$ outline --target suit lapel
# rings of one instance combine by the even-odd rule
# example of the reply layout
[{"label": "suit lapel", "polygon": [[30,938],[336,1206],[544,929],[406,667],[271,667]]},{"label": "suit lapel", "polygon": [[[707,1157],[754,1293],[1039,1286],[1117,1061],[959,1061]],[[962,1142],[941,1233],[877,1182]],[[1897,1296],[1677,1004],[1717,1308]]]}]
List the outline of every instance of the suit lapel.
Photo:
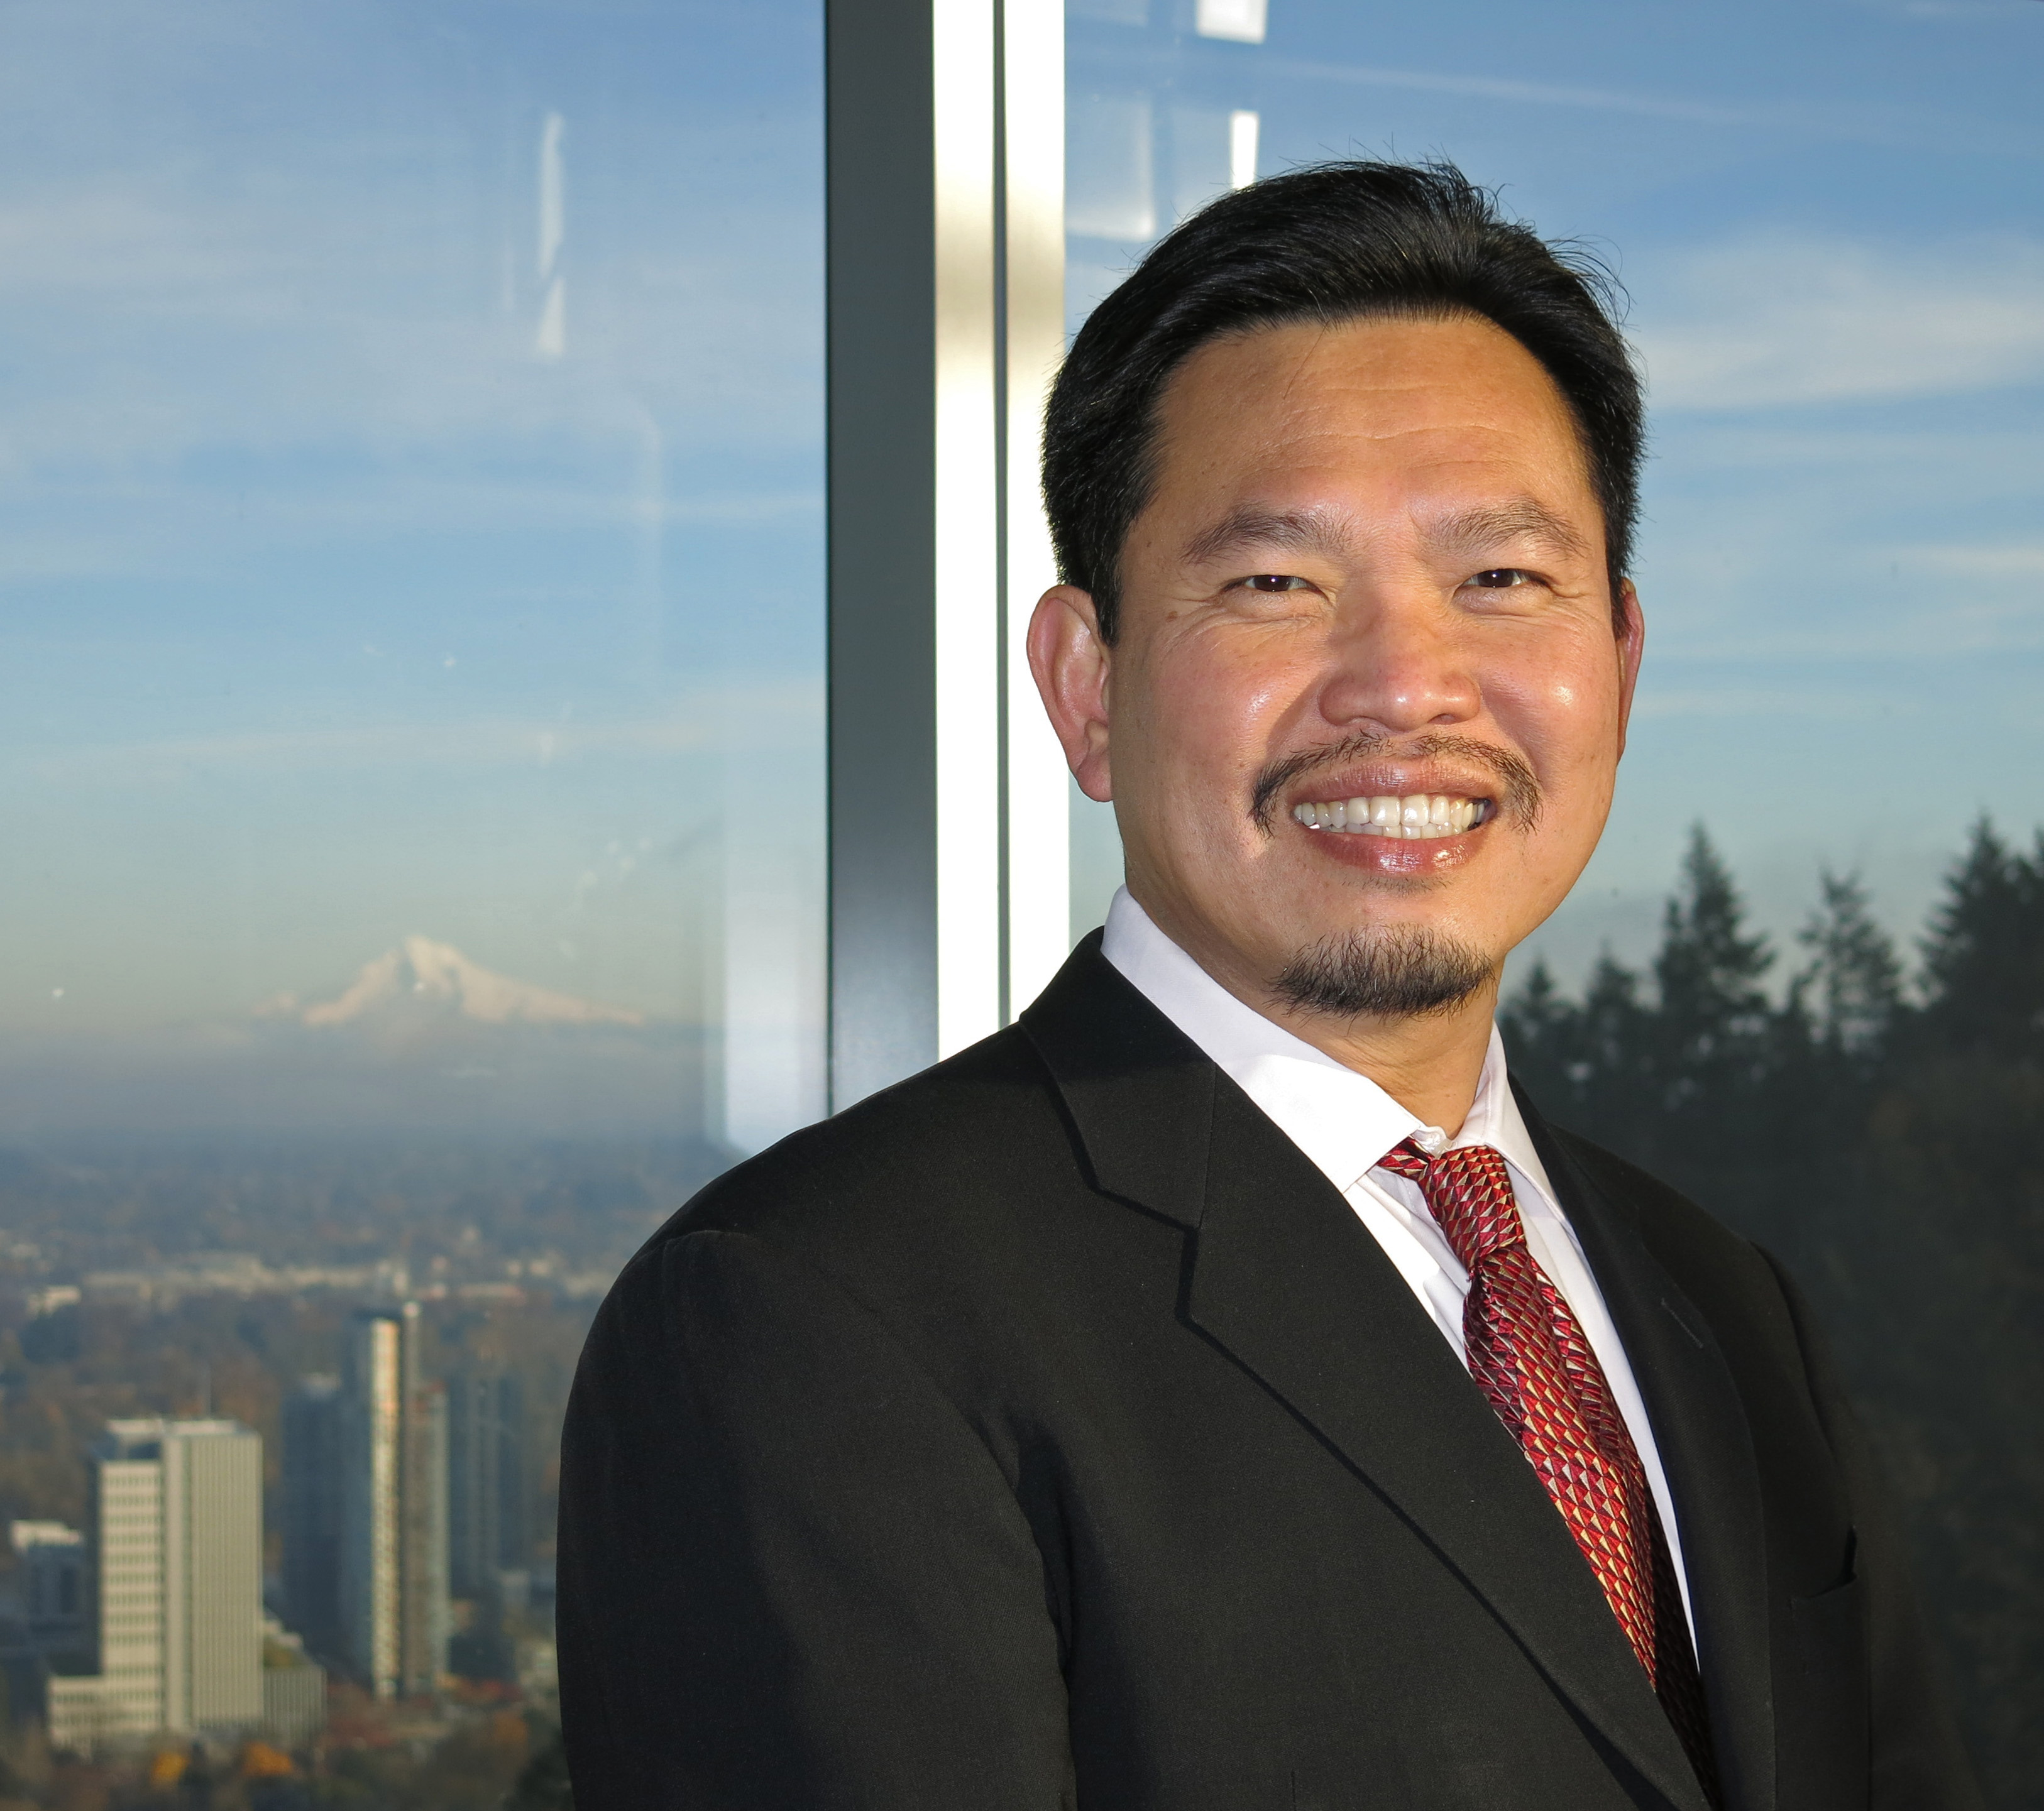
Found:
[{"label": "suit lapel", "polygon": [[1101,932],[1085,938],[1041,996],[1020,1015],[1019,1023],[1051,1070],[1074,1121],[1093,1183],[1104,1191],[1193,1227],[1199,1223],[1205,1190],[1214,1095],[1221,1076],[1214,1065],[1100,954]]},{"label": "suit lapel", "polygon": [[1677,1741],[1570,1535],[1519,1452],[1384,1253],[1325,1179],[1245,1096],[1101,957],[1090,938],[1021,1023],[1053,1071],[1101,1188],[1195,1229],[1194,1257],[1182,1315],[1258,1379],[1404,1517],[1492,1610],[1561,1693],[1675,1806],[1703,1811],[1704,1800]]},{"label": "suit lapel", "polygon": [[1774,1743],[1765,1528],[1752,1437],[1731,1373],[1707,1320],[1650,1249],[1632,1206],[1596,1184],[1521,1094],[1522,1112],[1600,1287],[1639,1384],[1674,1504],[1698,1637],[1699,1657],[1727,1803],[1735,1811],[1773,1811]]}]

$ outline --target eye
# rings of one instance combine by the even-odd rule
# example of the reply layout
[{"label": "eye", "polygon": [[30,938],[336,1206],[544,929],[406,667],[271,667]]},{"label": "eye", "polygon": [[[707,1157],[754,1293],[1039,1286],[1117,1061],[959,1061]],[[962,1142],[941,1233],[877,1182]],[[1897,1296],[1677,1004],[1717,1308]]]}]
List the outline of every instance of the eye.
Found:
[{"label": "eye", "polygon": [[1535,574],[1521,569],[1490,569],[1473,575],[1464,581],[1466,586],[1486,589],[1504,589],[1539,583]]},{"label": "eye", "polygon": [[1254,593],[1272,594],[1308,589],[1308,581],[1293,575],[1265,574],[1252,576],[1239,581],[1243,587]]}]

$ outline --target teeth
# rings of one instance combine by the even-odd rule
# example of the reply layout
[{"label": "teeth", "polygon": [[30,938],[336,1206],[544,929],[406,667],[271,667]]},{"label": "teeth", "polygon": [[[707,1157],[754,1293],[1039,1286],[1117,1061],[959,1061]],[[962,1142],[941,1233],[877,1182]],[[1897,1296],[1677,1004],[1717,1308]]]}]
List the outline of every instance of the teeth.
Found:
[{"label": "teeth", "polygon": [[1309,829],[1340,831],[1411,839],[1437,838],[1460,834],[1485,821],[1491,811],[1487,800],[1453,796],[1416,794],[1404,797],[1379,796],[1301,804],[1294,808],[1294,819]]}]

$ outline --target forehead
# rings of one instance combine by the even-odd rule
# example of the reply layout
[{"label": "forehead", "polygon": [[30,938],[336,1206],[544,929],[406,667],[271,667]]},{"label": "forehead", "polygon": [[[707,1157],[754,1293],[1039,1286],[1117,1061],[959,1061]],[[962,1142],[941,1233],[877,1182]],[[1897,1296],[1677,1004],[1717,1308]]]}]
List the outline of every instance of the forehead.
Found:
[{"label": "forehead", "polygon": [[1439,320],[1373,318],[1332,324],[1291,324],[1230,336],[1201,347],[1174,373],[1159,403],[1159,460],[1151,507],[1171,514],[1254,497],[1271,502],[1324,501],[1404,512],[1431,495],[1464,497],[1500,489],[1537,497],[1553,510],[1576,516],[1596,509],[1581,436],[1558,385],[1520,342],[1485,319],[1460,316]]}]

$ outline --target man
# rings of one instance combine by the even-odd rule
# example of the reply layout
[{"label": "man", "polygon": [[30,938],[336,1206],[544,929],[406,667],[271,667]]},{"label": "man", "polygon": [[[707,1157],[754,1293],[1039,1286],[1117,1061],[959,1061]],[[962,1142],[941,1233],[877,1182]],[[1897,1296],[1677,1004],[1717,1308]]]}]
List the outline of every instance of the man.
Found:
[{"label": "man", "polygon": [[1792,1287],[1767,1258],[1648,1176],[1545,1122],[1510,1087],[1493,1021],[1504,957],[1566,894],[1604,824],[1641,650],[1642,615],[1627,574],[1642,434],[1637,382],[1596,286],[1450,170],[1349,163],[1281,176],[1220,200],[1161,244],[1078,335],[1050,409],[1044,477],[1063,576],[1032,622],[1032,664],[1079,784],[1116,808],[1128,874],[1108,919],[1015,1027],[739,1167],[653,1238],[605,1304],[582,1364],[564,1446],[560,1590],[563,1720],[582,1811],[701,1806],[1222,1811],[1343,1806],[1918,1811],[1975,1802],[1930,1677],[1902,1564],[1859,1438]]}]

